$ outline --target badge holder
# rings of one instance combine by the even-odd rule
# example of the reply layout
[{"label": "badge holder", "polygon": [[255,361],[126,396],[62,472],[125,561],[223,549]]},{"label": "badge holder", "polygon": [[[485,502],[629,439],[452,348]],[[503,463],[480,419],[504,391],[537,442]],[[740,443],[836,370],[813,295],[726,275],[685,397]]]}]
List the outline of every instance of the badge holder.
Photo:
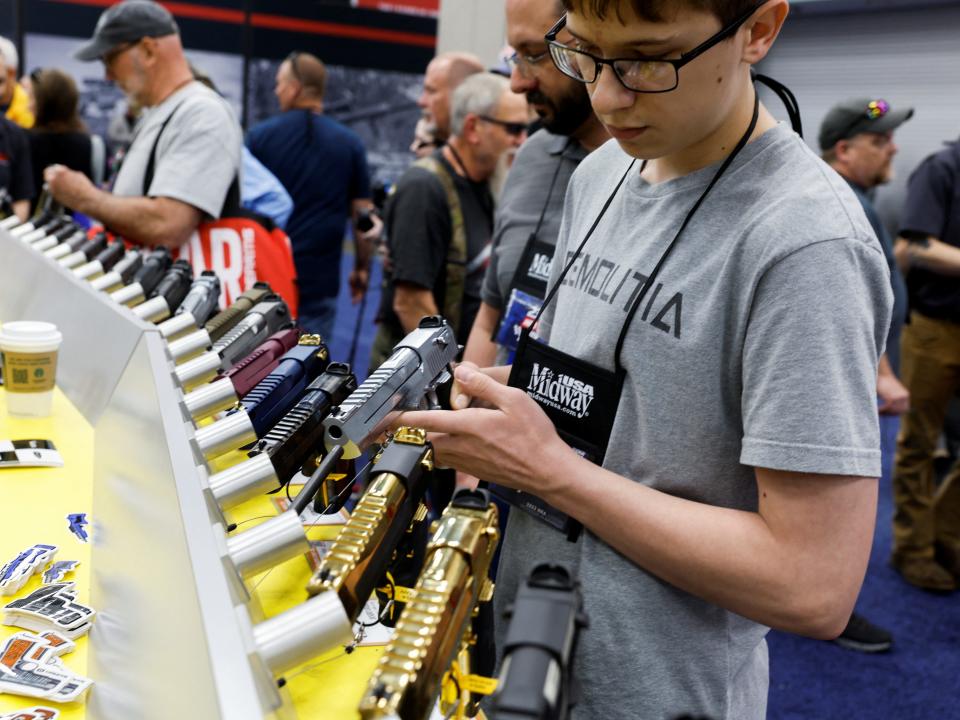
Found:
[{"label": "badge holder", "polygon": [[[556,350],[531,338],[528,328],[522,333],[517,354],[518,361],[513,364],[508,385],[522,389],[541,406],[555,426],[560,437],[584,458],[598,465],[603,463],[625,380],[624,371],[611,372]],[[491,484],[490,489],[499,497],[565,534],[569,541],[576,542],[582,530],[582,525],[535,495]]]}]

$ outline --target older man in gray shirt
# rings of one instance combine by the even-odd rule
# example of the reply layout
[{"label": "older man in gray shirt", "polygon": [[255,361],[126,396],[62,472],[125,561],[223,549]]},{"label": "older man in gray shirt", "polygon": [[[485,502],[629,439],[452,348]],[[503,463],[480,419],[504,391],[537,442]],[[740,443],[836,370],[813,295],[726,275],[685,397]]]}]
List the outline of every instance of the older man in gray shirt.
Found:
[{"label": "older man in gray shirt", "polygon": [[[177,248],[184,244],[202,221],[219,217],[229,199],[239,204],[239,180],[242,140],[239,125],[230,107],[219,95],[195,80],[183,51],[178,28],[172,15],[159,4],[145,0],[129,0],[106,9],[98,22],[93,38],[75,54],[82,61],[101,60],[107,75],[130,97],[149,110],[140,125],[110,193],[97,188],[82,174],[57,165],[47,169],[45,178],[54,197],[64,205],[92,217],[132,242]],[[236,197],[227,197],[232,189]]]},{"label": "older man in gray shirt", "polygon": [[[593,113],[585,87],[560,73],[550,60],[544,36],[563,11],[562,3],[531,0],[506,0],[507,39],[516,52],[511,58],[511,90],[524,95],[542,122],[543,129],[531,136],[518,152],[503,190],[495,218],[493,254],[485,276],[481,306],[468,340],[464,357],[482,367],[509,360],[518,324],[506,322],[518,316],[522,322],[526,305],[539,303],[548,277],[567,186],[573,172],[586,155],[608,139],[608,135]],[[498,345],[494,335],[504,341]]]}]

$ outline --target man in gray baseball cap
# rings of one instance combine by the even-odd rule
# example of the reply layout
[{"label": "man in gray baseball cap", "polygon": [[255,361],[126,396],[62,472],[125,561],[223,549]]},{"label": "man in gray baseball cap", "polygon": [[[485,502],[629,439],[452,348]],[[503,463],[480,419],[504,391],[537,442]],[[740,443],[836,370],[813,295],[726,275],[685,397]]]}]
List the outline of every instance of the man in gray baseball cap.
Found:
[{"label": "man in gray baseball cap", "polygon": [[75,58],[82,61],[92,61],[104,58],[111,52],[123,46],[135,43],[145,37],[157,38],[180,33],[174,17],[166,8],[151,0],[127,0],[108,8],[100,17],[90,41],[74,53]]},{"label": "man in gray baseball cap", "polygon": [[221,217],[239,177],[242,135],[236,116],[222,97],[194,79],[184,52],[176,22],[167,10],[151,0],[129,0],[108,7],[101,15],[91,40],[74,55],[81,60],[102,62],[106,77],[147,111],[112,185],[112,193],[94,186],[85,175],[56,164],[45,169],[44,178],[53,197],[63,205],[95,219],[133,243],[181,248],[203,221]]},{"label": "man in gray baseball cap", "polygon": [[884,134],[893,131],[906,121],[911,118],[914,112],[913,107],[894,111],[888,102],[882,99],[864,98],[857,98],[837,104],[827,114],[822,122],[818,138],[821,151],[827,151],[839,141],[852,138],[860,133],[871,133]]},{"label": "man in gray baseball cap", "polygon": [[[893,241],[873,204],[870,193],[875,188],[890,181],[893,175],[892,160],[898,150],[893,137],[894,131],[914,114],[912,108],[893,110],[889,102],[881,99],[862,98],[850,100],[834,106],[827,114],[821,125],[819,139],[823,159],[847,181],[857,198],[880,243],[890,269],[894,303],[885,349],[878,363],[877,392],[880,414],[899,415],[909,410],[910,394],[899,378],[899,354],[900,334],[906,315],[906,286],[894,260]],[[893,637],[888,631],[875,625],[859,614],[853,613],[846,627],[835,642],[847,648],[863,652],[884,652],[892,647]]]}]

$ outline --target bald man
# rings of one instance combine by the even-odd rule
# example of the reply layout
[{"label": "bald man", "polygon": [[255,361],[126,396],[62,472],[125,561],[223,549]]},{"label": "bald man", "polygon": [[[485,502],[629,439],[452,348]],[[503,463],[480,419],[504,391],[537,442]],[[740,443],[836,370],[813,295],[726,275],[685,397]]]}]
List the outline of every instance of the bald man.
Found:
[{"label": "bald man", "polygon": [[219,218],[224,210],[239,204],[239,171],[241,160],[242,135],[234,112],[219,95],[195,80],[184,54],[178,28],[172,15],[159,4],[146,0],[132,0],[109,7],[100,17],[93,38],[74,54],[79,61],[102,61],[107,79],[114,81],[128,97],[149,110],[137,132],[110,193],[95,187],[85,175],[56,165],[46,169],[45,178],[54,197],[64,205],[96,219],[131,242],[177,248],[184,244],[202,221]]},{"label": "bald man", "polygon": [[[306,331],[329,338],[333,332],[340,281],[340,261],[348,220],[352,220],[355,244],[354,265],[348,279],[352,300],[358,303],[367,289],[372,243],[382,225],[370,212],[373,207],[366,150],[359,136],[349,128],[324,114],[323,101],[326,83],[326,70],[322,60],[309,53],[293,52],[281,63],[276,74],[275,91],[281,113],[253,127],[247,135],[247,147],[280,181],[291,195],[295,205],[287,227],[292,244],[300,291],[299,325]],[[364,232],[362,218],[369,218],[373,226]]]},{"label": "bald man", "polygon": [[451,134],[450,121],[450,107],[452,93],[466,78],[484,70],[483,64],[476,56],[462,52],[451,52],[438,55],[428,65],[425,73],[423,90],[417,102],[418,106],[422,109],[424,118],[433,126],[433,136],[438,146],[444,144]]}]

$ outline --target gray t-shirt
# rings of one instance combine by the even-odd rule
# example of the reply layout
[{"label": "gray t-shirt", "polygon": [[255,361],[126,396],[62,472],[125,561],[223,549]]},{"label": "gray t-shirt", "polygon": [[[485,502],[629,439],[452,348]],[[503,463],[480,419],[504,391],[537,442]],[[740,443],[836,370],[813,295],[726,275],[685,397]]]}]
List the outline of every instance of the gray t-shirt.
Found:
[{"label": "gray t-shirt", "polygon": [[[715,506],[753,511],[758,508],[754,466],[825,475],[880,476],[880,455],[875,393],[877,359],[884,345],[891,305],[889,273],[880,247],[851,189],[786,126],[778,126],[745,147],[690,223],[629,328],[621,360],[628,373],[603,467],[675,496]],[[584,692],[574,718],[660,720],[688,713],[724,720],[765,718],[768,679],[767,628],[691,595],[651,575],[586,530],[576,544],[523,511],[510,512],[498,578],[498,617],[534,564],[562,562],[580,577],[590,626],[581,635],[575,668]],[[717,170],[717,165],[653,186],[639,177],[639,161],[545,314],[543,327],[552,347],[612,370],[614,348],[632,298]],[[553,274],[553,283],[631,161],[612,140],[583,161],[569,185]],[[497,624],[501,646],[505,623]]]},{"label": "gray t-shirt", "polygon": [[242,141],[241,130],[232,110],[224,99],[199,82],[192,82],[174,93],[149,111],[141,121],[132,144],[126,155],[113,187],[114,194],[122,196],[143,196],[144,178],[151,153],[162,125],[175,112],[158,140],[153,178],[147,194],[151,197],[169,197],[192,205],[211,218],[219,217],[231,183],[239,177]]},{"label": "gray t-shirt", "polygon": [[[497,209],[493,236],[494,249],[485,275],[481,298],[487,304],[501,311],[505,309],[510,295],[512,280],[529,238],[546,206],[543,223],[538,233],[538,240],[554,246],[559,231],[565,193],[571,176],[587,153],[581,145],[565,136],[556,135],[542,129],[530,137],[520,148],[506,180]],[[555,185],[551,193],[549,188],[560,163]]]}]

